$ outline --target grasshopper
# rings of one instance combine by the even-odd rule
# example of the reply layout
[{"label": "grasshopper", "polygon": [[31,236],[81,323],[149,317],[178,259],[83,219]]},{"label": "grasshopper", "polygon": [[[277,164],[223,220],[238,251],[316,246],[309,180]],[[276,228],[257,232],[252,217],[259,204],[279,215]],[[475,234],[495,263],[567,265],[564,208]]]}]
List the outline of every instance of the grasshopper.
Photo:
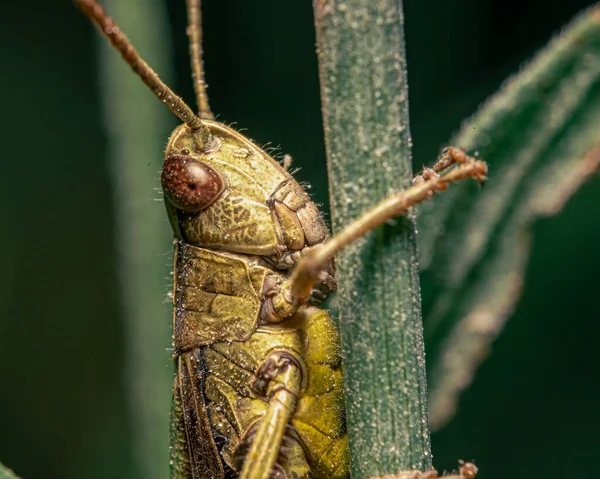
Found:
[{"label": "grasshopper", "polygon": [[470,177],[482,181],[487,171],[485,164],[452,147],[445,149],[435,165],[415,178],[413,186],[388,198],[331,238],[319,210],[286,168],[234,129],[214,120],[208,102],[203,73],[200,0],[187,0],[191,59],[198,113],[172,92],[146,63],[96,0],[74,0],[84,13],[95,23],[141,79],[183,123],[174,130],[167,144],[161,177],[166,209],[175,237],[173,339],[175,371],[171,427],[171,476],[178,479],[225,478],[261,479],[274,478],[349,478],[349,461],[344,416],[344,396],[339,337],[334,323],[327,311],[318,307],[319,302],[336,288],[334,255],[361,235],[447,187],[450,182]]}]

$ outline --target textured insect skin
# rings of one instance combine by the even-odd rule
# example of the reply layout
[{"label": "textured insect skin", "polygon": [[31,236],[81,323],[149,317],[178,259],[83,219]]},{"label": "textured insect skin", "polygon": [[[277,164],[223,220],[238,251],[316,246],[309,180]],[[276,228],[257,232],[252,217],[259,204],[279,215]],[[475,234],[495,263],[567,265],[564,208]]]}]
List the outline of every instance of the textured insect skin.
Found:
[{"label": "textured insect skin", "polygon": [[[307,249],[328,239],[327,230],[315,205],[294,179],[272,158],[234,130],[214,121],[205,121],[214,141],[207,151],[196,151],[192,132],[186,124],[178,127],[169,140],[162,176],[168,214],[175,233],[173,340],[176,366],[172,420],[172,478],[215,478],[238,477],[260,421],[273,420],[273,429],[284,429],[272,476],[280,478],[348,478],[347,438],[343,416],[343,381],[340,361],[338,333],[329,314],[309,303],[289,318],[282,319],[272,315],[268,298],[289,277],[296,260]],[[219,174],[223,182],[217,197],[198,213],[180,211],[169,199],[170,183],[187,157],[191,163],[198,162]],[[269,402],[279,387],[290,391],[291,419],[282,424],[276,419],[265,419]],[[321,290],[333,289],[335,283],[329,274],[324,274]]]}]

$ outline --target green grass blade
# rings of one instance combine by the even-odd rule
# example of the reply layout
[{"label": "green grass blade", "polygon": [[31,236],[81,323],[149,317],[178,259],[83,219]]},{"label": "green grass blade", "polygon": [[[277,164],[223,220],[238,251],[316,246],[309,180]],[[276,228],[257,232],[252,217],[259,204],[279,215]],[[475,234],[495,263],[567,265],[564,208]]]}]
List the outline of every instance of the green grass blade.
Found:
[{"label": "green grass blade", "polygon": [[[169,228],[160,195],[156,190],[159,186],[159,174],[164,146],[174,122],[168,110],[148,91],[116,52],[111,49],[104,38],[99,38],[100,51],[102,103],[108,143],[109,164],[112,176],[117,225],[116,238],[127,345],[127,362],[123,367],[124,379],[129,392],[134,442],[133,449],[139,477],[163,479],[168,475],[168,450],[170,397],[172,374],[169,350],[171,333],[170,309],[165,300],[170,287],[168,278],[171,261]],[[148,62],[163,76],[171,70],[167,67],[169,38],[165,6],[156,0],[139,3],[105,0],[105,7]]]},{"label": "green grass blade", "polygon": [[[417,271],[414,224],[412,218],[402,217],[394,222],[377,229],[346,249],[337,258],[341,331],[342,335],[352,476],[357,479],[416,469],[431,469],[431,459],[427,415],[419,283]],[[328,164],[333,228],[334,232],[385,197],[409,185],[412,177],[402,11],[400,2],[393,0],[380,1],[354,0],[339,2],[314,0]]]},{"label": "green grass blade", "polygon": [[531,242],[530,231],[537,218],[556,214],[584,181],[596,170],[600,161],[600,11],[595,7],[576,19],[517,75],[511,79],[465,124],[451,143],[477,154],[490,164],[489,181],[481,192],[471,184],[462,184],[421,207],[419,244],[423,265],[436,275],[432,306],[425,313],[425,331],[430,361],[430,410],[432,427],[439,428],[452,417],[461,391],[468,386],[477,367],[486,355],[493,340],[501,331],[520,295]]}]

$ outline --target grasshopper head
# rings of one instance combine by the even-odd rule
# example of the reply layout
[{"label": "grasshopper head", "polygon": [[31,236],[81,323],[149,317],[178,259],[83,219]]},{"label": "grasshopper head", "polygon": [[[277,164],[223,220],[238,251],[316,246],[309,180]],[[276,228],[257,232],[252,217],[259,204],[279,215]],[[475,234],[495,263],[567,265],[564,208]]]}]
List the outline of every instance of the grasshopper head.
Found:
[{"label": "grasshopper head", "polygon": [[202,120],[210,133],[210,139],[203,148],[197,149],[193,131],[185,124],[177,127],[170,138],[161,175],[161,181],[168,213],[176,236],[190,244],[241,253],[263,255],[277,254],[281,248],[281,229],[273,215],[270,200],[273,194],[282,184],[291,180],[289,174],[270,156],[236,131],[216,121]]}]

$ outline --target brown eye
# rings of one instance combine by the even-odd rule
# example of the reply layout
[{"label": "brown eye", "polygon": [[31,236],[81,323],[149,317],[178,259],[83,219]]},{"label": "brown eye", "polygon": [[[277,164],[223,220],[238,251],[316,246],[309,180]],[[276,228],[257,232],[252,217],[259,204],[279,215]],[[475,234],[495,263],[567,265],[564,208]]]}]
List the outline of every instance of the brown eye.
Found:
[{"label": "brown eye", "polygon": [[172,155],[166,159],[162,167],[161,180],[163,191],[169,200],[176,208],[185,212],[198,212],[213,202],[220,194],[224,187],[224,182],[217,172],[205,164],[188,156],[178,155]]}]

